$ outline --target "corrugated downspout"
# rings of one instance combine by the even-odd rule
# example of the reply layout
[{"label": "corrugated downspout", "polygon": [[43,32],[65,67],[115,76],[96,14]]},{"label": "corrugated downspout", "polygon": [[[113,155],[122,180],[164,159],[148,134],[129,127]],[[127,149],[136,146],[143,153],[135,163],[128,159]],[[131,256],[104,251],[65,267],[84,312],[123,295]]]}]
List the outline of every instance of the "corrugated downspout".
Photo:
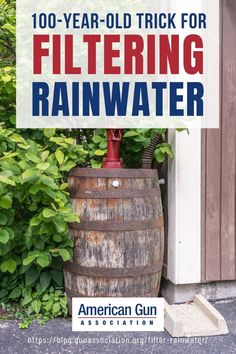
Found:
[{"label": "corrugated downspout", "polygon": [[163,138],[161,134],[158,134],[152,138],[150,143],[146,149],[144,151],[141,158],[141,168],[145,169],[149,169],[153,167],[153,155],[157,145],[163,142]]}]

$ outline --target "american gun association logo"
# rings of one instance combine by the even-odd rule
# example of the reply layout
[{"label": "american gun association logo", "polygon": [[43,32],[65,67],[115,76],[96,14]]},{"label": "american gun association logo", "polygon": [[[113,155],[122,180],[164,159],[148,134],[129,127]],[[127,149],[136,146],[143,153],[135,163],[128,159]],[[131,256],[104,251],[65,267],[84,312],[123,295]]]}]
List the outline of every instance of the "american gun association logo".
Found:
[{"label": "american gun association logo", "polygon": [[83,298],[73,298],[72,303],[72,330],[75,331],[164,331],[164,298]]}]

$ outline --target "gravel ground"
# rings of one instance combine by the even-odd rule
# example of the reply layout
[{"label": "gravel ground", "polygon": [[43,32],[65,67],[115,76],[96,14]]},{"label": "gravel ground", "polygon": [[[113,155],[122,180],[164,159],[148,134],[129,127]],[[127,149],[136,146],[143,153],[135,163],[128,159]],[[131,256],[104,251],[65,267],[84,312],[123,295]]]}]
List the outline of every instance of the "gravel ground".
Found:
[{"label": "gravel ground", "polygon": [[178,354],[187,353],[194,353],[205,354],[216,353],[225,354],[236,353],[236,299],[215,302],[214,305],[226,319],[230,331],[229,335],[210,337],[180,338],[178,339],[170,337],[167,332],[152,333],[142,332],[121,333],[109,332],[105,333],[99,332],[90,333],[82,332],[73,333],[71,330],[71,319],[57,319],[49,321],[45,326],[40,326],[35,322],[27,330],[20,330],[17,325],[17,321],[0,321],[0,353],[3,354],[9,353],[20,354],[48,353],[52,354],[71,353],[96,354],[115,354],[138,353],[136,354],[148,353],[169,354],[174,353]]}]

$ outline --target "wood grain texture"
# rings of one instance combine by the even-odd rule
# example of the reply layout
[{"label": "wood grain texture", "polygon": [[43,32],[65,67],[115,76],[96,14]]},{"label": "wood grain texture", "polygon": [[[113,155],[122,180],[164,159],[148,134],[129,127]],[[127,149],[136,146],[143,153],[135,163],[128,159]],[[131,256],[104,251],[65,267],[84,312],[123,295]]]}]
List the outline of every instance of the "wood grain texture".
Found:
[{"label": "wood grain texture", "polygon": [[222,175],[222,189],[221,216],[221,279],[236,279],[235,260],[236,260],[235,247],[235,230],[236,226],[235,219],[235,202],[236,196],[235,192],[236,184],[236,111],[236,2],[227,0],[224,4],[223,11],[223,36],[222,40],[223,46],[222,88]]},{"label": "wood grain texture", "polygon": [[221,79],[221,109],[220,130],[213,130],[203,131],[202,136],[202,281],[227,280],[231,280],[236,279],[236,168],[236,63],[236,2],[232,0],[224,0],[221,4]]},{"label": "wood grain texture", "polygon": [[206,182],[207,174],[206,176],[207,167],[206,148],[207,134],[207,130],[203,128],[201,135],[201,280],[204,281],[206,280]]},{"label": "wood grain texture", "polygon": [[206,154],[207,162],[206,196],[206,276],[207,280],[211,280],[220,279],[220,265],[221,229],[220,221],[221,223],[221,134],[219,130],[215,129],[207,132]]},{"label": "wood grain texture", "polygon": [[[147,169],[144,176],[141,169],[139,178],[137,170],[128,177],[127,172],[120,177],[111,177],[110,170],[106,178],[102,168],[100,177],[98,169],[95,175],[91,175],[89,168],[87,177],[85,169],[80,177],[78,168],[69,178],[69,188],[73,191],[71,199],[73,209],[80,218],[81,224],[89,226],[83,229],[71,225],[71,236],[74,240],[73,263],[78,266],[65,265],[64,271],[65,277],[65,285],[69,301],[71,296],[119,296],[124,297],[141,296],[157,296],[159,291],[163,261],[164,240],[163,215],[157,171],[153,171],[149,174]],[[114,198],[114,189],[122,193],[121,198]],[[155,190],[155,193],[143,194],[143,190]],[[120,185],[116,189],[113,185],[113,181],[118,181]],[[85,192],[90,192],[90,198],[83,197]],[[75,190],[80,192],[80,198],[76,197]],[[105,198],[101,198],[100,192],[104,192]],[[151,226],[143,229],[142,224]],[[114,225],[119,225],[119,229],[115,229]],[[141,225],[139,229],[133,225]],[[133,190],[132,194],[126,193]],[[127,225],[126,229],[122,226]]]}]

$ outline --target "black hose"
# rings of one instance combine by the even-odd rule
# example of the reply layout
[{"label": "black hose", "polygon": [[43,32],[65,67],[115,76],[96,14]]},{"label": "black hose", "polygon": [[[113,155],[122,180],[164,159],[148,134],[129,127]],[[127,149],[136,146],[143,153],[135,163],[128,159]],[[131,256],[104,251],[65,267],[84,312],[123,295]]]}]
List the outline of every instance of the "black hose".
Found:
[{"label": "black hose", "polygon": [[150,143],[148,146],[144,151],[141,158],[141,168],[145,169],[149,169],[153,167],[153,156],[154,152],[156,149],[157,145],[163,142],[163,138],[161,134],[158,133],[157,135],[152,138]]}]

